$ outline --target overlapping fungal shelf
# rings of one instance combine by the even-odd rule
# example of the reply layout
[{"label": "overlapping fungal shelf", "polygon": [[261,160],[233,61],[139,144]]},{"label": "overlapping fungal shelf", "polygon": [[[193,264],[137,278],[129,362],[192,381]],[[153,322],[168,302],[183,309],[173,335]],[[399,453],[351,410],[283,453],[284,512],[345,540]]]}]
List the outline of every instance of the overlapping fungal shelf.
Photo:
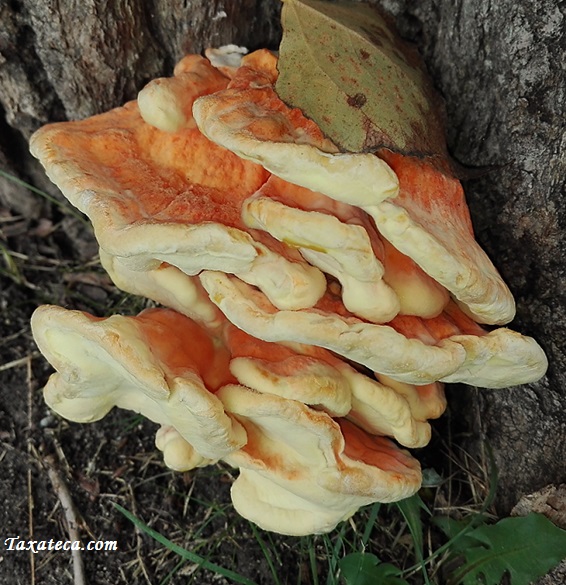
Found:
[{"label": "overlapping fungal shelf", "polygon": [[169,468],[187,470],[222,460],[240,470],[231,492],[237,511],[267,530],[298,535],[328,531],[364,504],[400,500],[418,491],[421,480],[419,462],[405,449],[425,446],[430,438],[429,420],[440,416],[446,408],[442,382],[459,382],[495,388],[531,382],[545,374],[546,358],[536,342],[500,325],[513,319],[514,300],[493,265],[475,241],[460,182],[423,161],[384,150],[369,154],[343,154],[300,110],[287,107],[275,93],[276,57],[263,49],[246,56],[209,52],[210,59],[191,54],[178,64],[173,78],[154,80],[140,93],[138,101],[83,121],[51,124],[33,135],[30,148],[68,200],[91,219],[99,245],[101,262],[119,289],[152,299],[163,306],[134,316],[117,315],[104,319],[54,306],[39,306],[32,318],[33,333],[40,349],[56,370],[44,389],[47,405],[69,420],[87,422],[100,419],[114,406],[139,412],[159,425],[156,442]]}]

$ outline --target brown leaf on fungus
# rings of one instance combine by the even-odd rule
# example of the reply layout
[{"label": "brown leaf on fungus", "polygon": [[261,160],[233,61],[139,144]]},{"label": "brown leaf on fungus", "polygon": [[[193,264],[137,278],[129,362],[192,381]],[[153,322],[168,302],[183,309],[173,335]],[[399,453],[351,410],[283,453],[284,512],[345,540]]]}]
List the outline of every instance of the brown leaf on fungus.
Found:
[{"label": "brown leaf on fungus", "polygon": [[417,52],[413,47],[398,37],[391,23],[376,7],[357,2],[324,2],[317,0],[284,0],[282,16],[283,36],[280,48],[279,71],[276,91],[287,104],[299,108],[321,128],[341,150],[353,152],[372,152],[384,147],[406,154],[446,157],[442,108]]}]

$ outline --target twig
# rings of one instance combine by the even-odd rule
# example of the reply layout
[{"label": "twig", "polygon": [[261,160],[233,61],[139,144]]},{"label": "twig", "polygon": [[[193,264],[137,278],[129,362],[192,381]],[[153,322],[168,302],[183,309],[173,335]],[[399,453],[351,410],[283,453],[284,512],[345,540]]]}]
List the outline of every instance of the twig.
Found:
[{"label": "twig", "polygon": [[12,368],[21,366],[29,364],[30,360],[40,355],[40,352],[34,351],[29,354],[28,356],[11,361],[0,365],[0,372],[5,371]]},{"label": "twig", "polygon": [[[33,447],[31,434],[33,421],[33,392],[32,383],[31,354],[25,358],[27,361],[27,367],[26,380],[28,393],[27,398],[28,403],[27,405],[28,413],[27,437],[26,444],[28,457],[31,457]],[[30,539],[33,540],[34,529],[33,516],[34,502],[33,498],[31,466],[28,465],[27,474],[28,508],[28,527]],[[30,549],[30,563],[31,585],[35,585],[35,557],[34,552]]]},{"label": "twig", "polygon": [[[64,515],[66,521],[69,540],[74,541],[80,541],[79,524],[74,505],[69,490],[55,467],[55,462],[52,456],[48,456],[44,458],[45,467],[54,490],[60,502]],[[72,553],[74,580],[74,585],[86,585],[83,561],[80,549],[73,548]]]}]

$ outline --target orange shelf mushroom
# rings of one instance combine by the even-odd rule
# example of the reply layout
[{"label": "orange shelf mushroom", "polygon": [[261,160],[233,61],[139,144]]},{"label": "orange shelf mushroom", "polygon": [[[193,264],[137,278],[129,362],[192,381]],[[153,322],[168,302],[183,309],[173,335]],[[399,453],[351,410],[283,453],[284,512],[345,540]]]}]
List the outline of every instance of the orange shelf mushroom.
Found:
[{"label": "orange shelf mushroom", "polygon": [[[43,163],[48,174],[71,202],[91,219],[99,243],[104,253],[131,270],[144,271],[158,268],[165,262],[190,275],[198,274],[203,269],[220,270],[236,274],[243,280],[262,289],[276,305],[286,309],[312,306],[323,293],[326,283],[321,272],[304,261],[296,251],[281,244],[268,234],[247,229],[240,217],[241,202],[256,191],[269,175],[261,166],[248,162],[210,142],[186,118],[190,113],[190,106],[198,93],[217,89],[219,72],[210,65],[204,67],[202,58],[186,59],[178,75],[170,80],[160,80],[153,91],[139,93],[142,110],[135,102],[83,121],[47,125],[33,135],[29,148]],[[163,131],[145,122],[143,116],[161,125],[171,127],[173,118],[182,127],[175,133]],[[175,98],[184,100],[175,115],[162,113],[173,108]]]},{"label": "orange shelf mushroom", "polygon": [[212,336],[189,319],[169,309],[148,310],[135,317],[113,316],[106,319],[97,318],[82,312],[46,305],[34,311],[31,323],[35,340],[42,352],[58,372],[52,375],[44,389],[45,400],[52,409],[69,420],[80,422],[91,422],[101,419],[115,406],[140,413],[154,422],[171,427],[204,458],[215,461],[246,443],[245,431],[237,422],[226,415],[222,404],[215,395],[219,387],[235,380],[229,371],[229,353],[216,347]]},{"label": "orange shelf mushroom", "polygon": [[[319,130],[296,109],[288,108],[278,97],[273,86],[262,81],[268,77],[277,79],[276,60],[256,53],[243,58],[241,69],[226,89],[196,100],[193,109],[195,119],[200,129],[207,137],[245,159],[259,163],[272,173],[290,183],[305,187],[337,201],[361,208],[374,220],[377,230],[399,251],[413,260],[427,274],[451,293],[479,321],[485,323],[506,323],[514,317],[514,301],[509,291],[489,259],[474,239],[469,214],[460,183],[424,162],[382,150],[377,155],[340,153]],[[321,210],[325,208],[323,197],[319,198]]]},{"label": "orange shelf mushroom", "polygon": [[44,389],[46,402],[63,417],[84,422],[99,419],[115,406],[135,410],[160,425],[155,441],[169,467],[182,471],[221,460],[241,470],[231,492],[239,513],[266,529],[293,535],[328,531],[366,503],[406,498],[420,488],[420,464],[401,447],[420,448],[430,441],[430,420],[441,415],[446,406],[442,382],[460,382],[495,388],[535,381],[544,374],[548,362],[536,341],[504,327],[486,330],[478,324],[506,324],[514,315],[514,300],[491,262],[475,241],[460,182],[423,161],[381,149],[375,153],[342,153],[302,111],[283,104],[275,90],[277,58],[264,49],[243,57],[244,50],[232,47],[183,58],[172,78],[155,80],[139,93],[138,101],[86,120],[48,125],[32,136],[30,147],[67,198],[91,219],[100,247],[100,260],[118,288],[152,299],[167,308],[146,311],[135,317],[115,316],[105,319],[50,306],[38,308],[31,321],[39,348],[57,370]]},{"label": "orange shelf mushroom", "polygon": [[[235,506],[245,516],[267,529],[296,535],[328,531],[363,505],[376,501],[392,501],[411,495],[419,488],[421,480],[419,462],[380,435],[391,435],[407,446],[418,447],[429,441],[430,429],[421,412],[414,416],[411,403],[398,391],[361,374],[325,350],[313,347],[287,347],[255,340],[225,320],[213,332],[170,309],[148,309],[134,317],[114,316],[104,319],[54,306],[42,306],[33,313],[32,328],[38,346],[56,369],[44,389],[45,400],[51,408],[71,421],[89,422],[101,419],[114,406],[138,412],[160,425],[155,444],[163,452],[165,464],[176,470],[186,470],[223,460],[242,471],[232,490]],[[270,514],[258,513],[257,503],[262,509],[277,501]],[[437,399],[441,413],[444,403],[440,387]],[[346,419],[360,423],[357,427]]]},{"label": "orange shelf mushroom", "polygon": [[293,535],[327,532],[339,522],[348,518],[361,506],[375,501],[390,502],[409,497],[419,489],[421,480],[420,466],[414,458],[383,437],[371,436],[347,421],[332,420],[327,414],[308,409],[298,401],[285,400],[241,387],[225,386],[219,394],[228,411],[237,417],[248,433],[248,441],[244,447],[226,457],[226,461],[240,469],[240,474],[232,486],[231,495],[237,511],[263,528]]}]

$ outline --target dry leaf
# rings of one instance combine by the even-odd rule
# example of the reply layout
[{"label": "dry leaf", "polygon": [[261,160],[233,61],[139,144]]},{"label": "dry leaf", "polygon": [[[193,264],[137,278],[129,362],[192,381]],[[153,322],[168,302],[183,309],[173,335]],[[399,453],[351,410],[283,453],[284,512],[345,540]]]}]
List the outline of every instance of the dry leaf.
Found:
[{"label": "dry leaf", "polygon": [[446,155],[446,149],[439,99],[434,90],[415,49],[400,39],[389,20],[373,6],[356,2],[325,2],[317,0],[284,0],[282,17],[283,39],[280,47],[279,76],[276,87],[277,93],[289,105],[300,108],[309,117],[343,150],[354,152],[373,152],[383,146],[405,154],[422,155]]}]

